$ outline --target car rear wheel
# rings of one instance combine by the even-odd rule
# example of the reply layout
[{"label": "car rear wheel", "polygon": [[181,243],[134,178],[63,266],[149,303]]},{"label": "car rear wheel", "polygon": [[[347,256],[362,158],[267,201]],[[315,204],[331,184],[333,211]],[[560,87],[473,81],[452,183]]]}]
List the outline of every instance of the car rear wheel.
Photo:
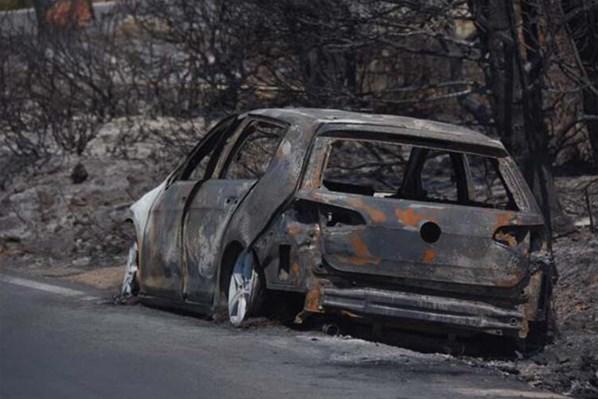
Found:
[{"label": "car rear wheel", "polygon": [[230,276],[228,294],[228,314],[229,320],[232,325],[237,327],[242,326],[244,321],[250,316],[257,312],[261,302],[262,292],[262,285],[260,277],[256,268],[256,260],[254,254],[250,251],[243,251],[238,256]]}]

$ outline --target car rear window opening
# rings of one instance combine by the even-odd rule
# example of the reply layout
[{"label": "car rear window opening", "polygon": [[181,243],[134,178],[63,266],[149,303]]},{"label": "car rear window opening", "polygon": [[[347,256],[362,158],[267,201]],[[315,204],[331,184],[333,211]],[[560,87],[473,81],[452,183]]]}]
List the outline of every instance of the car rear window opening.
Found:
[{"label": "car rear window opening", "polygon": [[331,191],[379,197],[407,199],[428,202],[449,203],[499,209],[518,210],[507,185],[500,172],[500,167],[496,158],[486,156],[434,149],[394,142],[346,139],[334,139],[329,143],[327,160],[324,168],[322,186]]}]

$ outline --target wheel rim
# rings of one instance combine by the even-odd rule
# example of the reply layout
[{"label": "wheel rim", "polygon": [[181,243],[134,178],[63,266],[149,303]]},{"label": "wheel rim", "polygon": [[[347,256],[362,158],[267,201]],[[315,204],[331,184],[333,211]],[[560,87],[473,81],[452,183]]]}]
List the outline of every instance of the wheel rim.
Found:
[{"label": "wheel rim", "polygon": [[228,306],[229,320],[233,325],[238,326],[245,320],[250,311],[250,307],[258,276],[253,267],[253,255],[246,253],[242,253],[238,258],[232,272],[229,285],[228,298]]},{"label": "wheel rim", "polygon": [[137,242],[135,241],[130,247],[128,255],[126,267],[121,290],[121,296],[126,297],[133,295],[133,286],[136,276],[138,269],[137,261],[138,251]]}]

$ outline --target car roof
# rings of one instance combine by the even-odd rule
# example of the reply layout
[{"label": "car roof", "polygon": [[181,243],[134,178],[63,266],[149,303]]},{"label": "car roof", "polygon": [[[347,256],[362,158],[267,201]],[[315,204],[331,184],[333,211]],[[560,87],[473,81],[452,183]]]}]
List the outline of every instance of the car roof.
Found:
[{"label": "car roof", "polygon": [[403,136],[408,136],[418,139],[427,139],[472,145],[491,148],[506,153],[504,146],[500,141],[491,138],[480,133],[464,127],[447,123],[402,116],[381,114],[372,114],[331,109],[309,108],[271,108],[267,109],[258,109],[247,113],[251,115],[257,115],[281,120],[291,124],[304,122],[309,124],[328,125],[326,130],[333,130],[336,126],[337,130],[344,130],[349,127],[368,127],[368,131],[375,133],[376,127],[388,134],[394,133]]}]

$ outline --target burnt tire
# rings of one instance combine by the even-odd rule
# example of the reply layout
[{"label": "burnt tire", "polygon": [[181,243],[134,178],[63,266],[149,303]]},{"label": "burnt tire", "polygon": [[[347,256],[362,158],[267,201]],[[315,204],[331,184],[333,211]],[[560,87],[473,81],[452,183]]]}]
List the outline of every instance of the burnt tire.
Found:
[{"label": "burnt tire", "polygon": [[229,322],[236,327],[242,327],[249,317],[253,316],[258,314],[264,302],[264,288],[263,279],[258,270],[257,260],[252,251],[242,251],[237,257],[230,275],[229,279],[227,295],[227,306]]}]

